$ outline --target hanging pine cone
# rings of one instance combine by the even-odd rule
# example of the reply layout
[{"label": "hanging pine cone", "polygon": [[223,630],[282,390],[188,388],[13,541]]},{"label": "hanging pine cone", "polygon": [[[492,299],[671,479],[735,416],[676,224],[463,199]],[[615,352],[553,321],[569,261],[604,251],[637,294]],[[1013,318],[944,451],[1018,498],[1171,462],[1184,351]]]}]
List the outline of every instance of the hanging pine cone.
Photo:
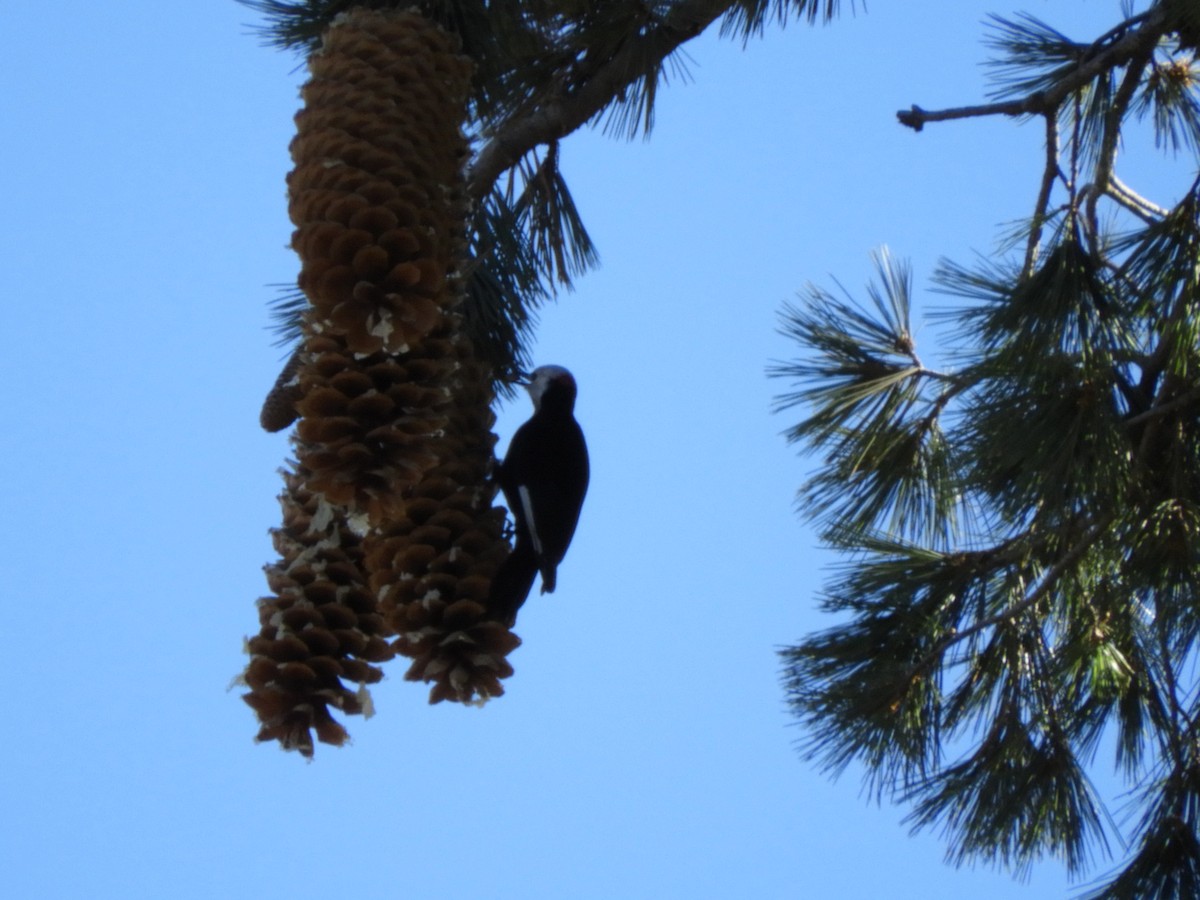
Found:
[{"label": "hanging pine cone", "polygon": [[492,505],[497,489],[489,480],[495,441],[490,380],[484,367],[472,361],[468,342],[461,338],[455,342],[462,362],[454,388],[455,402],[437,450],[443,461],[417,483],[401,517],[367,538],[364,548],[371,584],[398,635],[395,650],[414,660],[405,677],[432,683],[431,703],[447,699],[470,703],[503,694],[500,680],[513,674],[506,657],[521,642],[504,625],[488,618],[487,603],[491,580],[510,548],[504,536],[505,510]]},{"label": "hanging pine cone", "polygon": [[272,533],[280,559],[265,570],[273,595],[259,600],[260,633],[248,641],[249,662],[242,679],[251,691],[243,696],[262,722],[257,740],[278,740],[285,749],[293,749],[310,758],[313,753],[313,730],[322,742],[340,746],[349,737],[343,726],[332,718],[330,707],[349,714],[372,714],[367,685],[380,681],[383,672],[376,666],[395,655],[387,640],[392,631],[377,610],[375,596],[363,574],[360,541],[348,529],[335,508],[305,488],[302,471],[284,472],[285,489],[280,496],[284,525]]},{"label": "hanging pine cone", "polygon": [[449,314],[461,297],[455,278],[465,249],[466,198],[462,167],[468,150],[463,130],[472,63],[457,52],[457,39],[417,13],[358,9],[339,17],[327,31],[321,51],[313,55],[291,150],[295,166],[288,177],[289,213],[296,227],[291,243],[302,260],[298,283],[311,304],[302,324],[305,337],[297,375],[298,455],[313,479],[310,486],[355,517],[363,515],[374,525],[395,512],[401,494],[438,461],[429,446],[443,426],[453,364],[429,336],[446,330]]},{"label": "hanging pine cone", "polygon": [[301,353],[297,349],[288,360],[263,404],[260,414],[260,427],[269,432],[278,432],[292,424],[298,416],[296,405],[303,395],[300,389],[298,374],[301,362]]},{"label": "hanging pine cone", "polygon": [[430,336],[402,356],[378,353],[357,359],[339,336],[327,335],[311,337],[305,344],[299,382],[303,399],[296,405],[302,417],[296,428],[297,449],[308,473],[308,486],[354,517],[366,517],[360,530],[389,521],[403,512],[406,491],[440,461],[441,437],[455,402],[452,385],[458,363],[445,339]]},{"label": "hanging pine cone", "polygon": [[389,12],[360,9],[341,17],[327,30],[322,49],[310,59],[311,77],[302,90],[305,107],[296,117],[297,134],[290,145],[295,167],[288,177],[290,215],[296,226],[292,242],[302,261],[299,284],[312,304],[311,330],[319,334],[330,328],[344,336],[352,353],[405,352],[441,322],[441,315],[459,299],[446,283],[464,249],[466,200],[462,169],[468,148],[462,131],[472,70],[470,61],[457,53],[457,40],[417,12]]}]

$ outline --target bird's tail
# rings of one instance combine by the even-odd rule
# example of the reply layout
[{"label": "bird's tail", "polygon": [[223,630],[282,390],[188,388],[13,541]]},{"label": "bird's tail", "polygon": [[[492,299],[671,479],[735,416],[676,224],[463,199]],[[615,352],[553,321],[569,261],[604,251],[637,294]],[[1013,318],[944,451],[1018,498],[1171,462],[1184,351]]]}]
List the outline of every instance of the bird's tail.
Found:
[{"label": "bird's tail", "polygon": [[527,598],[538,570],[537,557],[529,542],[519,539],[513,549],[493,578],[488,605],[490,615],[510,628],[514,627],[518,611]]}]

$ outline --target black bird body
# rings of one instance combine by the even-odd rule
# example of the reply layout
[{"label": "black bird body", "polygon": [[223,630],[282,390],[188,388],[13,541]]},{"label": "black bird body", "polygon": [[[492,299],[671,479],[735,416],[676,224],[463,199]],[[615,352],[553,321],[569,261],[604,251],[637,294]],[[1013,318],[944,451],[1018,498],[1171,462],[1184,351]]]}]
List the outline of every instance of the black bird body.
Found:
[{"label": "black bird body", "polygon": [[555,591],[557,567],[562,561],[574,534],[589,481],[589,463],[586,442],[573,413],[577,388],[571,373],[559,366],[543,366],[533,371],[528,388],[535,407],[534,415],[515,432],[505,457],[495,473],[515,524],[515,546],[493,580],[490,603],[492,614],[511,628],[538,572],[542,573],[542,593]]}]

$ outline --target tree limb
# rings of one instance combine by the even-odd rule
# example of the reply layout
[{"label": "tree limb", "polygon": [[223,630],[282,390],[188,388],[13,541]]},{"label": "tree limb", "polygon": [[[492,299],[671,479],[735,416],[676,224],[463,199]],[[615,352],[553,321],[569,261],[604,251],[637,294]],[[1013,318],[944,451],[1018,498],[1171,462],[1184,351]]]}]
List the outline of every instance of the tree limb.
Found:
[{"label": "tree limb", "polygon": [[1200,398],[1200,387],[1195,387],[1166,401],[1158,402],[1149,409],[1124,420],[1123,424],[1127,427],[1131,427],[1152,419],[1171,413],[1181,408],[1194,403]]},{"label": "tree limb", "polygon": [[1120,180],[1114,173],[1110,173],[1106,190],[1107,195],[1147,223],[1160,221],[1170,214],[1168,210],[1139,195]]},{"label": "tree limb", "polygon": [[988,628],[1008,623],[1032,608],[1044,598],[1066,572],[1081,559],[1099,537],[1108,530],[1114,519],[1113,514],[1107,514],[1091,525],[1078,541],[1066,550],[1045,573],[1030,593],[995,614],[976,621],[969,626],[954,630],[939,640],[912,669],[913,676],[923,674],[951,648],[966,639]]},{"label": "tree limb", "polygon": [[601,111],[645,70],[645,61],[651,54],[659,60],[664,59],[686,42],[698,36],[715,20],[733,6],[736,0],[682,0],[667,12],[658,26],[650,31],[632,37],[621,46],[620,50],[577,89],[554,98],[503,123],[492,133],[477,153],[468,173],[468,191],[476,201],[487,195],[495,181],[533,148],[562,138],[584,125]]},{"label": "tree limb", "polygon": [[995,103],[937,110],[926,110],[915,104],[908,110],[897,111],[896,115],[901,124],[920,132],[926,123],[992,115],[1002,115],[1015,116],[1044,113],[1045,108],[1044,95],[1039,93],[1022,99]]},{"label": "tree limb", "polygon": [[1108,35],[1093,45],[1094,52],[1084,57],[1076,68],[1047,90],[1036,92],[1019,99],[988,104],[932,111],[913,105],[910,110],[900,110],[896,114],[900,123],[919,132],[929,122],[994,115],[1019,116],[1023,115],[1054,114],[1064,99],[1104,72],[1123,65],[1133,58],[1150,51],[1170,28],[1166,14],[1160,6],[1155,6],[1141,17],[1137,27],[1127,31],[1102,49],[1095,49],[1107,39]]},{"label": "tree limb", "polygon": [[1057,115],[1045,115],[1046,131],[1046,161],[1032,222],[1032,226],[1026,249],[1026,253],[1021,276],[1023,282],[1032,276],[1039,252],[1041,237],[1054,182],[1059,174],[1058,156],[1059,148]]},{"label": "tree limb", "polygon": [[1102,256],[1098,242],[1100,232],[1096,211],[1099,198],[1103,195],[1109,195],[1122,202],[1122,195],[1119,191],[1120,182],[1116,177],[1114,170],[1122,123],[1129,106],[1142,79],[1142,74],[1153,58],[1153,45],[1146,47],[1131,58],[1121,83],[1105,116],[1104,131],[1090,191],[1087,198],[1084,220],[1087,224],[1094,259],[1099,261]]}]

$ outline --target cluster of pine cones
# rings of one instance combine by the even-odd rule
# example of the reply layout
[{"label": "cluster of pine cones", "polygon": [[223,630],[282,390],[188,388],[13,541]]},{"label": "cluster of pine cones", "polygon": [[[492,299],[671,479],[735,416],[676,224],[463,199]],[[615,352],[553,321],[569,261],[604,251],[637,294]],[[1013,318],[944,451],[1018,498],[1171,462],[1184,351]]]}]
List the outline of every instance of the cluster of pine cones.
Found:
[{"label": "cluster of pine cones", "polygon": [[262,722],[258,736],[311,757],[314,739],[340,746],[348,734],[331,712],[371,714],[368,686],[382,679],[380,665],[399,653],[412,659],[406,678],[431,683],[431,699],[478,703],[504,692],[499,680],[513,674],[506,657],[520,640],[487,613],[491,579],[509,551],[503,508],[493,506],[496,490],[490,481],[495,441],[491,374],[464,335],[460,315],[468,204],[463,177],[468,147],[462,131],[473,64],[458,52],[457,39],[416,13],[357,10],[335,21],[311,62],[291,151],[295,167],[288,177],[292,243],[302,262],[298,285],[308,299],[302,341],[263,409],[263,427],[276,432],[297,421],[293,437],[296,459],[284,474],[283,525],[272,533],[279,559],[266,569],[270,595],[258,601],[261,630],[248,643],[245,698]]}]

